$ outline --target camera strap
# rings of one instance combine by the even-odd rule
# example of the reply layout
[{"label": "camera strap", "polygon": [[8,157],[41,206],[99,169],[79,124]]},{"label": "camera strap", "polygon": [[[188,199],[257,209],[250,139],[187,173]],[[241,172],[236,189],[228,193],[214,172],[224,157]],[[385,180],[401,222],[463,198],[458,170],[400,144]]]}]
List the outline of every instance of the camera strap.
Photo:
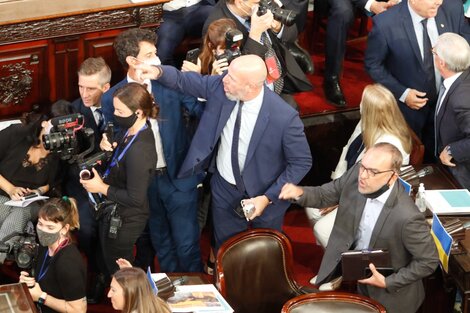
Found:
[{"label": "camera strap", "polygon": [[[137,138],[141,131],[145,130],[148,126],[146,122],[141,129],[134,135],[130,141],[124,148],[122,152],[120,154],[120,146],[118,146],[113,154],[112,160],[110,164],[108,166],[102,178],[106,178],[109,174],[111,169],[119,163],[119,162],[124,156],[127,152],[130,147],[135,140]],[[126,138],[129,132],[129,130],[127,130],[127,131],[123,138]]]}]

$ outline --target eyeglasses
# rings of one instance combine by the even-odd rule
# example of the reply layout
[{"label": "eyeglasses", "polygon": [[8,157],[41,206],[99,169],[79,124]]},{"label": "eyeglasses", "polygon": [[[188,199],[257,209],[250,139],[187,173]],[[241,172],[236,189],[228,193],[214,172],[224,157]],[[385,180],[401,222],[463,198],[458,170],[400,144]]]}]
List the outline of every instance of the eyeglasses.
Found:
[{"label": "eyeglasses", "polygon": [[375,177],[380,174],[390,172],[394,172],[394,170],[393,169],[381,171],[379,171],[372,169],[364,167],[360,161],[359,163],[359,173],[361,174],[365,171],[367,175],[367,178],[371,177]]},{"label": "eyeglasses", "polygon": [[438,56],[439,56],[435,50],[436,49],[432,48],[431,51],[433,55]]}]

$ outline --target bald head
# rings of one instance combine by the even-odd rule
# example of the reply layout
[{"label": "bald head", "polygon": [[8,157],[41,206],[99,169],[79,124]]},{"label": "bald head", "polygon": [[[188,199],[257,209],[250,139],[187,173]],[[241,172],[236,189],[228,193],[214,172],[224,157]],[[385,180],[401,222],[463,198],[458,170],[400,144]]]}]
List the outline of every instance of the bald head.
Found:
[{"label": "bald head", "polygon": [[230,65],[228,69],[233,68],[245,79],[246,79],[246,83],[261,86],[266,79],[267,73],[266,66],[264,62],[259,56],[255,55],[243,55],[233,60]]},{"label": "bald head", "polygon": [[225,92],[228,98],[233,101],[238,100],[247,101],[256,97],[261,91],[267,76],[267,70],[264,61],[259,57],[255,55],[244,55],[233,60],[229,66],[227,75],[223,78]]}]

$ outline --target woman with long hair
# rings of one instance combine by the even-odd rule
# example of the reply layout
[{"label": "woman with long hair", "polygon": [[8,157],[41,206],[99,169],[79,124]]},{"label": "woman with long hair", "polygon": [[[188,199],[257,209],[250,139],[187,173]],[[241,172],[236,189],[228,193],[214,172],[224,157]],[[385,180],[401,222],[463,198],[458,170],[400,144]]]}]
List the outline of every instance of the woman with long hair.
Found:
[{"label": "woman with long hair", "polygon": [[[20,200],[28,194],[44,195],[58,185],[60,164],[59,156],[46,149],[43,140],[43,136],[49,134],[52,126],[49,120],[52,117],[62,116],[71,112],[70,104],[65,101],[58,101],[52,105],[50,115],[33,112],[26,115],[22,124],[14,124],[0,131],[0,241],[10,245],[19,238],[13,234],[22,233],[28,221],[36,217],[39,206],[37,202],[31,204],[25,207],[16,207],[5,204],[10,200]],[[4,261],[6,254],[0,252],[0,264]]]},{"label": "woman with long hair", "polygon": [[[360,106],[361,118],[349,140],[342,152],[340,159],[334,172],[332,172],[331,178],[336,179],[340,177],[351,167],[357,162],[361,160],[364,152],[375,144],[381,142],[385,142],[390,143],[397,147],[403,157],[403,165],[408,165],[412,146],[411,131],[398,107],[396,100],[392,93],[386,88],[379,84],[372,84],[365,87],[362,96]],[[307,214],[311,220],[317,220],[314,227],[314,232],[316,240],[325,248],[333,226],[336,215],[335,207],[323,209],[306,208]]]},{"label": "woman with long hair", "polygon": [[226,58],[217,59],[217,56],[223,54],[226,48],[226,33],[233,29],[237,29],[235,22],[231,19],[224,18],[213,21],[209,26],[203,41],[202,49],[198,58],[198,65],[185,60],[182,67],[182,71],[195,71],[202,74],[215,75],[221,75],[228,67],[228,63]]},{"label": "woman with long hair", "polygon": [[133,267],[126,267],[117,271],[113,276],[108,294],[108,296],[111,300],[112,305],[115,310],[119,310],[124,313],[170,313],[171,311],[167,304],[154,293],[151,287],[146,274],[142,269]]},{"label": "woman with long hair", "polygon": [[34,277],[30,277],[29,273],[22,270],[19,281],[28,285],[32,299],[36,302],[42,313],[53,312],[60,312],[77,313],[86,312],[87,305],[86,298],[86,268],[82,257],[76,246],[72,242],[71,231],[79,228],[78,210],[74,199],[65,196],[61,198],[53,198],[40,208],[38,215],[38,222],[36,228],[40,246],[37,257]]}]

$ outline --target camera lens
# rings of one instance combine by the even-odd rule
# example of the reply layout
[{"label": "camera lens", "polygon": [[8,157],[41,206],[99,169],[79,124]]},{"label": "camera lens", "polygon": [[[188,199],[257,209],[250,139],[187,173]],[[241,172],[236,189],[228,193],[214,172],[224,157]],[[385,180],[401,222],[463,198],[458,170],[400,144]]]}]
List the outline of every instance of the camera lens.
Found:
[{"label": "camera lens", "polygon": [[17,251],[16,256],[16,262],[19,268],[30,268],[32,265],[32,263],[35,253],[34,249],[29,246],[23,246]]},{"label": "camera lens", "polygon": [[85,169],[83,170],[81,170],[79,174],[80,179],[84,180],[88,180],[92,178],[92,174],[89,170]]}]

